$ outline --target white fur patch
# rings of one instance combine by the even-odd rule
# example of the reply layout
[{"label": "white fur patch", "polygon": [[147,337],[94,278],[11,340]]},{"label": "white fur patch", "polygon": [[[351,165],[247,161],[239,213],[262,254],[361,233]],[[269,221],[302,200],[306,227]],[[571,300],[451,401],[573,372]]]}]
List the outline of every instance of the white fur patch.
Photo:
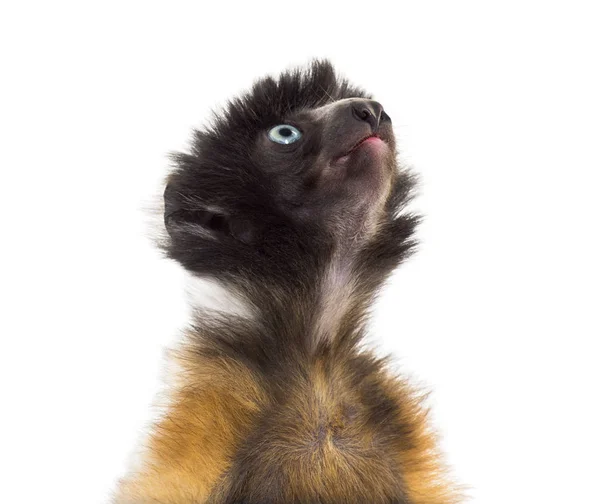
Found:
[{"label": "white fur patch", "polygon": [[192,309],[197,309],[212,310],[246,318],[251,318],[251,311],[247,303],[238,295],[218,282],[210,279],[202,278],[187,272],[185,274],[185,286],[186,296],[189,304]]}]

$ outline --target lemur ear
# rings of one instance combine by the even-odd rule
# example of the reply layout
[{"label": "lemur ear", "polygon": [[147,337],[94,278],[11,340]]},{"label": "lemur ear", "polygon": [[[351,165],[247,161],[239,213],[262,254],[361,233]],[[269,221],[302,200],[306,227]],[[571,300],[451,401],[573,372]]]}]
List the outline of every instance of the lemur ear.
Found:
[{"label": "lemur ear", "polygon": [[215,207],[197,208],[190,208],[185,203],[183,195],[173,186],[169,183],[164,192],[164,222],[169,235],[173,238],[196,235],[202,238],[211,238],[216,239],[229,237],[248,244],[253,242],[257,236],[251,222],[248,219],[230,214],[226,211]]}]

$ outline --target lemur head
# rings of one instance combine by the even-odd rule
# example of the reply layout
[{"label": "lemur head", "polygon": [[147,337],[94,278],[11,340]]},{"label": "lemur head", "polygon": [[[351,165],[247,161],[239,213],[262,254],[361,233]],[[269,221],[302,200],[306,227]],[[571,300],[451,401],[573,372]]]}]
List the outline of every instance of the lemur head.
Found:
[{"label": "lemur head", "polygon": [[195,132],[191,153],[175,155],[176,168],[169,178],[165,192],[165,222],[169,237],[166,247],[168,254],[194,273],[226,279],[255,277],[276,282],[316,268],[335,252],[359,255],[369,246],[383,266],[396,264],[411,245],[407,240],[414,225],[414,219],[397,213],[412,187],[410,176],[398,169],[391,119],[380,104],[363,91],[338,78],[328,61],[316,61],[309,68],[284,73],[277,79],[268,77],[258,81],[248,93],[231,101],[207,129]]}]

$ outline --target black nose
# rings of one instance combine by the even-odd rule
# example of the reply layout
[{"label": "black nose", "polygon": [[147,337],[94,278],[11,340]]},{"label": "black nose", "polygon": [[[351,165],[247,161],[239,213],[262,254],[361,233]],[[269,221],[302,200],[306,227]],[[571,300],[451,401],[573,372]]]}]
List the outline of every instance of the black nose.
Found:
[{"label": "black nose", "polygon": [[357,100],[352,102],[351,106],[353,115],[357,120],[366,122],[370,125],[373,132],[376,132],[379,127],[380,123],[386,120],[389,120],[389,116],[385,113],[381,104],[373,100]]}]

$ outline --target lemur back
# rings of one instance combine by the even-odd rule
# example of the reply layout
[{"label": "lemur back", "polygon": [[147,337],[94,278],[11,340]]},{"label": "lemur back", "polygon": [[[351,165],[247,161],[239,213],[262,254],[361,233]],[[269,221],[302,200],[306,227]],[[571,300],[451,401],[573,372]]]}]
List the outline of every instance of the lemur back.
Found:
[{"label": "lemur back", "polygon": [[171,355],[178,365],[168,410],[154,427],[141,464],[119,483],[116,504],[152,503],[175,504],[328,504],[351,503],[448,504],[460,501],[454,486],[447,479],[418,394],[361,344],[369,307],[381,284],[415,246],[411,237],[419,218],[404,210],[415,184],[412,175],[398,164],[390,116],[368,94],[337,76],[328,61],[317,61],[308,67],[259,80],[249,92],[231,102],[209,127],[195,133],[190,153],[177,154],[164,191],[166,239],[161,247],[193,275],[218,281],[246,305],[246,314],[234,315],[216,310],[198,311],[183,341]]}]

